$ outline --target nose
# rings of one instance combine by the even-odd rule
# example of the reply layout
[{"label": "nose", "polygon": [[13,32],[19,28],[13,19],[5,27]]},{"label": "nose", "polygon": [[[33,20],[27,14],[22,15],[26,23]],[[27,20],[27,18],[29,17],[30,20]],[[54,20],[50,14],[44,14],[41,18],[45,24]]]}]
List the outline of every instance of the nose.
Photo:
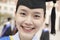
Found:
[{"label": "nose", "polygon": [[31,26],[33,24],[32,19],[33,18],[29,17],[25,20],[24,24],[28,26]]}]

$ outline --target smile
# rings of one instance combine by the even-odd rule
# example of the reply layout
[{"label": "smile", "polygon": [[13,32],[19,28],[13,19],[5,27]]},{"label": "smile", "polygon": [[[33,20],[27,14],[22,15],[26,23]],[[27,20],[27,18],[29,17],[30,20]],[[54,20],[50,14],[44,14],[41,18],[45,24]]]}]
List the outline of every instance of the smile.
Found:
[{"label": "smile", "polygon": [[35,29],[35,27],[26,27],[22,25],[21,24],[21,28],[22,28],[24,32],[28,33],[34,31]]}]

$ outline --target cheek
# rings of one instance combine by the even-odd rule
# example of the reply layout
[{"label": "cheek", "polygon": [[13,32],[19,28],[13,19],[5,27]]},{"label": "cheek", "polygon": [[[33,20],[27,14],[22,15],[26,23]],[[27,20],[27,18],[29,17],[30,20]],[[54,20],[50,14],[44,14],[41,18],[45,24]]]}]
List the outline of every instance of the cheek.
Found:
[{"label": "cheek", "polygon": [[15,22],[16,20],[16,27],[17,25],[18,29],[23,22],[24,20],[25,19],[19,16],[16,16]]},{"label": "cheek", "polygon": [[43,25],[44,20],[40,19],[39,20],[35,20],[34,22],[38,29],[39,28]]},{"label": "cheek", "polygon": [[16,14],[16,17],[15,18],[17,23],[20,23],[25,19],[21,17],[20,14]]},{"label": "cheek", "polygon": [[18,18],[16,18],[16,25],[21,25],[19,24],[23,21]]},{"label": "cheek", "polygon": [[17,25],[18,24],[20,24],[26,19],[17,15],[16,18]]}]

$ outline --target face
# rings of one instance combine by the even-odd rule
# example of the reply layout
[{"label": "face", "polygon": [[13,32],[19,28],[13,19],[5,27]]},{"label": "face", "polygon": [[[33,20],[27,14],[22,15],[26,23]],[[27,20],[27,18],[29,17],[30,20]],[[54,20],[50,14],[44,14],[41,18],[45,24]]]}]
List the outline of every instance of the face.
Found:
[{"label": "face", "polygon": [[34,34],[42,27],[44,20],[44,10],[41,8],[31,9],[25,6],[21,5],[20,5],[15,15],[16,21],[16,25],[18,30],[20,34],[21,35],[26,37],[30,37],[28,38],[33,37]]}]

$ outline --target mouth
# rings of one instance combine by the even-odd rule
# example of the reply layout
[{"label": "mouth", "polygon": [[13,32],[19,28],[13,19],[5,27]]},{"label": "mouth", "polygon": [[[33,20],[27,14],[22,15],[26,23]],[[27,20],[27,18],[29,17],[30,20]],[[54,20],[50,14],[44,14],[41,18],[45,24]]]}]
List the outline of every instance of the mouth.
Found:
[{"label": "mouth", "polygon": [[28,27],[21,25],[22,30],[27,33],[33,32],[35,29],[35,27]]}]

